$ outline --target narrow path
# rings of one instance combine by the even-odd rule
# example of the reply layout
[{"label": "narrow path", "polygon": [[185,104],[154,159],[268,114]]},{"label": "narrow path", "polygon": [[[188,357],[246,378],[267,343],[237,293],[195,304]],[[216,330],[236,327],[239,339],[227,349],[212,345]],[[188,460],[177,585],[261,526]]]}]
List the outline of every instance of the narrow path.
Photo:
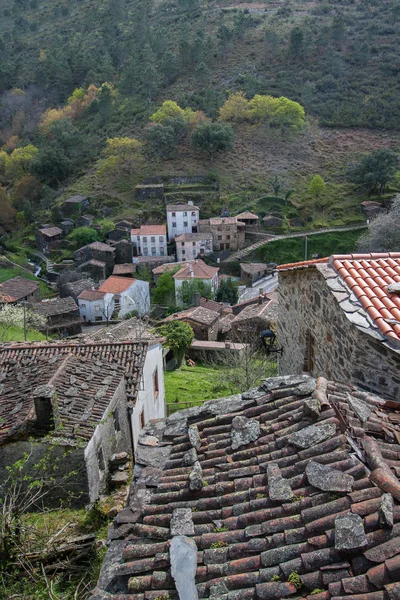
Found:
[{"label": "narrow path", "polygon": [[270,236],[270,239],[264,239],[249,246],[239,251],[235,252],[221,262],[232,262],[236,260],[240,260],[261,246],[273,242],[286,239],[306,237],[326,233],[367,229],[369,225],[359,225],[357,226],[350,226],[327,228],[305,232],[278,235],[274,236]]}]

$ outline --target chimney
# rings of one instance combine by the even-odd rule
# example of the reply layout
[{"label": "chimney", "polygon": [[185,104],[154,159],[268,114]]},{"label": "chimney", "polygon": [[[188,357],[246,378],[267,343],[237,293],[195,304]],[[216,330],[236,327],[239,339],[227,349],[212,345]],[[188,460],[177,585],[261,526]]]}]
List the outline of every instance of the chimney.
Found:
[{"label": "chimney", "polygon": [[263,288],[259,288],[259,293],[258,304],[261,305],[263,301]]},{"label": "chimney", "polygon": [[200,305],[200,292],[195,292],[193,295],[193,305],[197,307],[201,306]]},{"label": "chimney", "polygon": [[195,203],[191,200],[189,200],[188,203],[188,205],[193,206],[194,204]]},{"label": "chimney", "polygon": [[193,264],[190,261],[189,266],[189,270],[191,278],[194,278]]},{"label": "chimney", "polygon": [[54,429],[54,407],[56,399],[56,391],[54,386],[50,385],[42,385],[33,390],[32,395],[33,395],[36,417],[36,429],[46,433]]}]

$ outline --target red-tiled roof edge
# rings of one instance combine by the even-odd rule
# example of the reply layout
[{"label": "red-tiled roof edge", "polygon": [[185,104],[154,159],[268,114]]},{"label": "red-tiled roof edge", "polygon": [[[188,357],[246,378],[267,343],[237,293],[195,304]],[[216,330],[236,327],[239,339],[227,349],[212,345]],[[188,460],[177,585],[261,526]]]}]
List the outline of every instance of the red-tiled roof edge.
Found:
[{"label": "red-tiled roof edge", "polygon": [[333,255],[329,257],[329,263],[332,264],[336,260],[374,260],[382,258],[400,258],[400,252],[382,252],[380,253],[371,253],[357,254],[337,255]]},{"label": "red-tiled roof edge", "polygon": [[301,268],[311,266],[318,264],[327,263],[330,261],[330,257],[324,257],[326,258],[314,259],[305,261],[301,261],[293,263],[289,263],[280,265],[277,266],[277,270],[280,271],[289,270],[297,268]]}]

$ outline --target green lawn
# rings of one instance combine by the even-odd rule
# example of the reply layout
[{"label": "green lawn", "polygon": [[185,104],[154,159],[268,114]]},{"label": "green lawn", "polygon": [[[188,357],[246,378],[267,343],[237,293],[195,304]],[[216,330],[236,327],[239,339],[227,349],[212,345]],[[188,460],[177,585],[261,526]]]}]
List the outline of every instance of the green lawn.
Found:
[{"label": "green lawn", "polygon": [[[366,230],[357,230],[355,231],[345,231],[308,236],[308,249],[307,258],[311,259],[313,254],[318,254],[322,257],[328,256],[332,254],[345,254],[354,252],[359,238]],[[258,248],[248,259],[261,260],[265,262],[273,262],[281,264],[305,260],[305,238],[291,238],[293,239],[280,240],[266,244]]]},{"label": "green lawn", "polygon": [[[220,380],[220,368],[213,368],[198,364],[194,367],[183,366],[175,371],[165,373],[165,380],[166,400],[167,404],[177,404],[176,411],[186,407],[181,405],[186,403],[190,406],[200,405],[203,401],[238,393],[238,390],[230,388],[224,387]],[[169,412],[175,412],[172,407]]]},{"label": "green lawn", "polygon": [[[18,327],[14,326],[7,330],[4,336],[1,334],[1,342],[5,342],[24,341],[24,333],[23,328]],[[29,330],[27,333],[27,341],[39,341],[46,340],[46,338],[41,332],[34,330]]]}]

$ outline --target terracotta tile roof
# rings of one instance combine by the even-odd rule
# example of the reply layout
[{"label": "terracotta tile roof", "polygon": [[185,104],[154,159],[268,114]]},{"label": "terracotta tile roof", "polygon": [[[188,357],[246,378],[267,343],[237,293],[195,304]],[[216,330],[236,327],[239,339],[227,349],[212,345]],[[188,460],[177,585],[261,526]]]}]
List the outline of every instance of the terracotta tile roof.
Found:
[{"label": "terracotta tile roof", "polygon": [[171,321],[178,320],[186,320],[193,321],[199,323],[203,325],[210,326],[220,317],[219,312],[205,308],[201,306],[197,307],[191,307],[185,310],[168,316],[162,322],[166,323]]},{"label": "terracotta tile roof", "polygon": [[167,271],[173,271],[173,270],[181,267],[184,263],[180,262],[172,262],[168,263],[165,263],[152,269],[152,273],[155,275],[160,275]]},{"label": "terracotta tile roof", "polygon": [[12,438],[25,437],[30,434],[35,424],[36,418],[34,407],[33,392],[37,387],[50,384],[55,387],[57,396],[57,411],[55,436],[89,439],[95,427],[103,417],[106,409],[117,387],[125,375],[127,399],[135,401],[147,350],[146,343],[126,343],[113,343],[67,344],[59,343],[3,346],[0,350],[0,370],[1,378],[0,401],[0,444]]},{"label": "terracotta tile roof", "polygon": [[236,219],[241,220],[245,219],[246,220],[257,220],[259,219],[258,215],[255,214],[248,211],[246,211],[237,215],[236,214]]},{"label": "terracotta tile roof", "polygon": [[324,263],[328,263],[329,259],[329,257],[325,257],[325,258],[316,259],[291,263],[284,264],[280,265],[277,266],[277,270],[280,271],[290,270],[294,269],[303,268],[316,265],[317,264]]},{"label": "terracotta tile roof", "polygon": [[228,303],[220,302],[216,302],[216,301],[201,297],[200,300],[200,306],[201,306],[210,310],[220,313],[226,308],[230,306]]},{"label": "terracotta tile roof", "polygon": [[198,211],[201,209],[197,206],[188,204],[169,204],[171,205],[167,205],[167,212],[183,212],[194,211]]},{"label": "terracotta tile roof", "polygon": [[135,283],[136,279],[132,278],[124,277],[120,277],[112,275],[105,281],[99,286],[99,291],[109,293],[116,294],[121,293],[127,290],[131,285]]},{"label": "terracotta tile roof", "polygon": [[62,235],[63,231],[58,227],[50,227],[46,228],[43,228],[39,229],[39,232],[43,234],[44,236],[49,237],[54,237],[60,235]]},{"label": "terracotta tile roof", "polygon": [[136,264],[132,263],[127,263],[123,264],[119,264],[115,265],[113,271],[113,275],[131,274],[135,272],[136,270]]},{"label": "terracotta tile roof", "polygon": [[187,242],[212,240],[213,238],[212,233],[185,233],[175,237],[175,242]]},{"label": "terracotta tile roof", "polygon": [[219,268],[210,266],[205,263],[200,259],[192,261],[188,261],[183,264],[181,269],[176,273],[172,276],[176,279],[191,279],[193,274],[193,278],[202,279],[211,279],[219,272]]},{"label": "terracotta tile roof", "polygon": [[240,227],[245,225],[243,222],[239,221],[237,217],[220,217],[218,218],[209,218],[211,219],[205,221],[212,225],[226,225],[235,224],[239,226]]},{"label": "terracotta tile roof", "polygon": [[89,289],[87,289],[80,293],[78,297],[79,299],[89,301],[93,301],[100,300],[104,298],[106,294],[106,292],[102,292],[97,290]]},{"label": "terracotta tile roof", "polygon": [[[93,593],[93,600],[178,598],[170,559],[175,559],[171,543],[177,534],[190,539],[197,564],[195,579],[198,597],[222,600],[279,600],[288,596],[305,597],[309,600],[397,600],[400,574],[400,483],[396,475],[400,468],[400,414],[398,405],[393,409],[382,400],[349,386],[320,379],[316,381],[304,376],[268,379],[260,389],[175,413],[165,420],[151,423],[140,438],[136,453],[136,487],[131,489],[130,506],[118,516],[110,533],[109,556],[98,587]],[[291,573],[298,574],[299,589],[288,579]],[[182,556],[179,568],[185,572],[185,560]],[[179,521],[183,508],[187,517]],[[312,596],[317,587],[324,591]]]},{"label": "terracotta tile roof", "polygon": [[389,253],[344,255],[331,256],[330,263],[348,287],[355,295],[364,309],[380,330],[386,336],[400,341],[400,296],[394,293],[390,293],[387,288],[390,284],[400,283],[400,252],[393,252]]},{"label": "terracotta tile roof", "polygon": [[45,300],[39,303],[32,304],[33,311],[46,317],[61,315],[72,312],[75,312],[79,309],[75,301],[72,297],[68,297],[64,298],[56,298],[49,300]]},{"label": "terracotta tile roof", "polygon": [[39,284],[35,281],[19,276],[18,276],[1,283],[0,284],[0,302],[17,302],[22,299],[33,294],[39,290]]},{"label": "terracotta tile roof", "polygon": [[143,225],[138,229],[131,229],[131,235],[141,235],[139,236],[148,235],[166,235],[166,225]]}]

